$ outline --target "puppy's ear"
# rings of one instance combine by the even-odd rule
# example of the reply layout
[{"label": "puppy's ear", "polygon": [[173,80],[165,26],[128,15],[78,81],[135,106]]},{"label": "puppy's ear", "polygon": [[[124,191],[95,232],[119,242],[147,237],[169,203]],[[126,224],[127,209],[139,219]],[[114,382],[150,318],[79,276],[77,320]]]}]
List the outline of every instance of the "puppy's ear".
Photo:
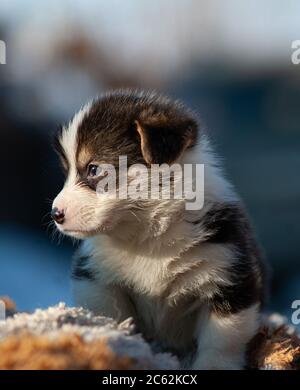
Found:
[{"label": "puppy's ear", "polygon": [[165,163],[170,164],[176,161],[188,147],[192,146],[196,143],[197,129],[197,124],[194,119],[181,115],[152,114],[153,115],[145,113],[141,115],[140,119],[135,121],[136,127],[141,139],[141,149],[144,160],[149,164],[161,164]]}]

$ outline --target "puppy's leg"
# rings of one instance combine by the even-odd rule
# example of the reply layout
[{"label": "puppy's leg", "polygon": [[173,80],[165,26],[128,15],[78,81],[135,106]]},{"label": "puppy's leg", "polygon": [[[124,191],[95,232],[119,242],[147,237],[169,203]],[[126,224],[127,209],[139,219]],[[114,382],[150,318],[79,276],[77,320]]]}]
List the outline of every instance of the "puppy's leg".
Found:
[{"label": "puppy's leg", "polygon": [[74,300],[76,305],[89,309],[95,314],[110,317],[120,322],[134,316],[134,310],[125,292],[120,287],[102,284],[98,281],[84,280],[73,280],[72,287]]},{"label": "puppy's leg", "polygon": [[254,305],[237,313],[225,316],[211,312],[204,324],[200,325],[198,339],[198,345],[197,352],[192,369],[211,369],[228,370],[243,369],[246,363],[245,358],[246,348],[247,344],[256,333],[258,326],[258,305]]},{"label": "puppy's leg", "polygon": [[110,283],[108,275],[101,269],[91,256],[87,254],[86,255],[82,249],[75,256],[72,267],[72,291],[74,299],[76,305],[81,306],[90,310],[95,314],[110,317],[118,321],[118,322],[134,316],[134,309],[126,290],[115,284]]}]

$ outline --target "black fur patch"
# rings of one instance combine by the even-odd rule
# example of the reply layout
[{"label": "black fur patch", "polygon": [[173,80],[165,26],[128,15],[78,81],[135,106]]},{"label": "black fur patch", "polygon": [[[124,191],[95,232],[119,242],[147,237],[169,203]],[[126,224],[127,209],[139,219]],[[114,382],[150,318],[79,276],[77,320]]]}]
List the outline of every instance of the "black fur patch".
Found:
[{"label": "black fur patch", "polygon": [[249,234],[249,227],[245,223],[245,219],[242,213],[241,207],[237,204],[217,204],[212,207],[205,215],[203,220],[201,222],[209,233],[208,242],[213,243],[221,244],[226,243],[232,243],[236,244],[237,242],[245,240],[245,235]]},{"label": "black fur patch", "polygon": [[93,272],[87,267],[90,257],[88,256],[80,256],[75,258],[72,267],[72,275],[71,275],[73,279],[80,280],[86,279],[91,281],[95,281],[95,276]]},{"label": "black fur patch", "polygon": [[217,204],[211,208],[201,221],[209,235],[207,241],[216,244],[229,244],[233,249],[233,256],[237,259],[229,270],[231,276],[232,286],[219,286],[221,292],[212,299],[211,304],[214,311],[223,315],[236,313],[251,306],[256,303],[263,305],[265,294],[265,266],[253,235],[252,228],[246,215],[241,206],[237,204]]},{"label": "black fur patch", "polygon": [[211,304],[214,311],[219,314],[226,315],[237,313],[242,310],[246,309],[256,303],[261,307],[263,303],[264,299],[263,275],[262,270],[258,264],[254,259],[248,258],[246,254],[238,254],[238,263],[231,267],[230,271],[232,284],[231,286],[220,286],[221,292],[213,297]]},{"label": "black fur patch", "polygon": [[140,92],[127,90],[110,93],[94,101],[89,111],[83,119],[78,129],[78,145],[77,156],[84,147],[94,160],[116,165],[120,155],[127,156],[129,165],[146,162],[141,149],[141,138],[135,123],[139,122],[147,130],[148,147],[152,149],[149,153],[155,155],[155,163],[163,163],[178,157],[188,138],[188,146],[195,145],[197,134],[197,123],[193,115],[182,105],[153,93]]},{"label": "black fur patch", "polygon": [[[138,163],[146,164],[153,163],[169,163],[179,157],[184,149],[195,145],[198,132],[198,125],[194,115],[180,103],[172,101],[167,98],[154,93],[130,90],[119,90],[107,94],[93,101],[90,108],[85,114],[78,128],[77,139],[76,161],[78,174],[78,184],[83,185],[88,189],[95,191],[98,182],[96,178],[88,179],[88,166],[91,162],[98,163],[113,164],[117,170],[119,162],[119,156],[126,156],[128,166]],[[61,127],[57,133],[54,142],[54,147],[60,158],[66,175],[70,167],[60,141],[63,128]],[[143,129],[144,136],[143,149],[141,135],[137,128],[137,122]]]}]

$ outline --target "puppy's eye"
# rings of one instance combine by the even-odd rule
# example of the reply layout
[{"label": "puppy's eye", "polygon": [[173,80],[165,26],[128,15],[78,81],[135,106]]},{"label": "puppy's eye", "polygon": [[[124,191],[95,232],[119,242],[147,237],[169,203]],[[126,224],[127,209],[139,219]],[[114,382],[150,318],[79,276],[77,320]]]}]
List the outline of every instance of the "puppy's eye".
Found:
[{"label": "puppy's eye", "polygon": [[93,164],[90,164],[88,167],[88,177],[96,177],[101,176],[103,170],[102,169],[102,168],[97,165]]}]

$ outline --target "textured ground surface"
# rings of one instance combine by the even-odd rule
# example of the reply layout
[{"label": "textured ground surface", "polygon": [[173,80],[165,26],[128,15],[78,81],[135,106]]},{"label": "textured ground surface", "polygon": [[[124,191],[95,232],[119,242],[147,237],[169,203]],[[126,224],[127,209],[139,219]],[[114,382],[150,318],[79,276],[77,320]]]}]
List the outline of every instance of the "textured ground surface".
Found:
[{"label": "textured ground surface", "polygon": [[89,311],[79,308],[67,308],[64,303],[46,310],[36,310],[33,314],[21,313],[16,314],[0,324],[0,369],[145,369],[175,369],[179,367],[177,359],[166,353],[154,353],[140,335],[134,334],[134,327],[130,319],[118,325],[113,319],[92,315]]},{"label": "textured ground surface", "polygon": [[[157,353],[152,350],[150,345],[145,342],[140,335],[135,334],[134,326],[129,319],[120,325],[108,318],[93,315],[88,311],[81,308],[68,308],[63,303],[45,310],[36,310],[33,314],[21,313],[16,314],[0,324],[0,369],[179,369],[179,361],[168,353]],[[285,325],[282,316],[271,316],[266,321],[266,325],[261,328],[258,334],[252,342],[249,352],[249,367],[263,369],[300,369],[300,341],[293,329]],[[6,304],[10,314],[14,312],[13,304],[6,300]]]}]

